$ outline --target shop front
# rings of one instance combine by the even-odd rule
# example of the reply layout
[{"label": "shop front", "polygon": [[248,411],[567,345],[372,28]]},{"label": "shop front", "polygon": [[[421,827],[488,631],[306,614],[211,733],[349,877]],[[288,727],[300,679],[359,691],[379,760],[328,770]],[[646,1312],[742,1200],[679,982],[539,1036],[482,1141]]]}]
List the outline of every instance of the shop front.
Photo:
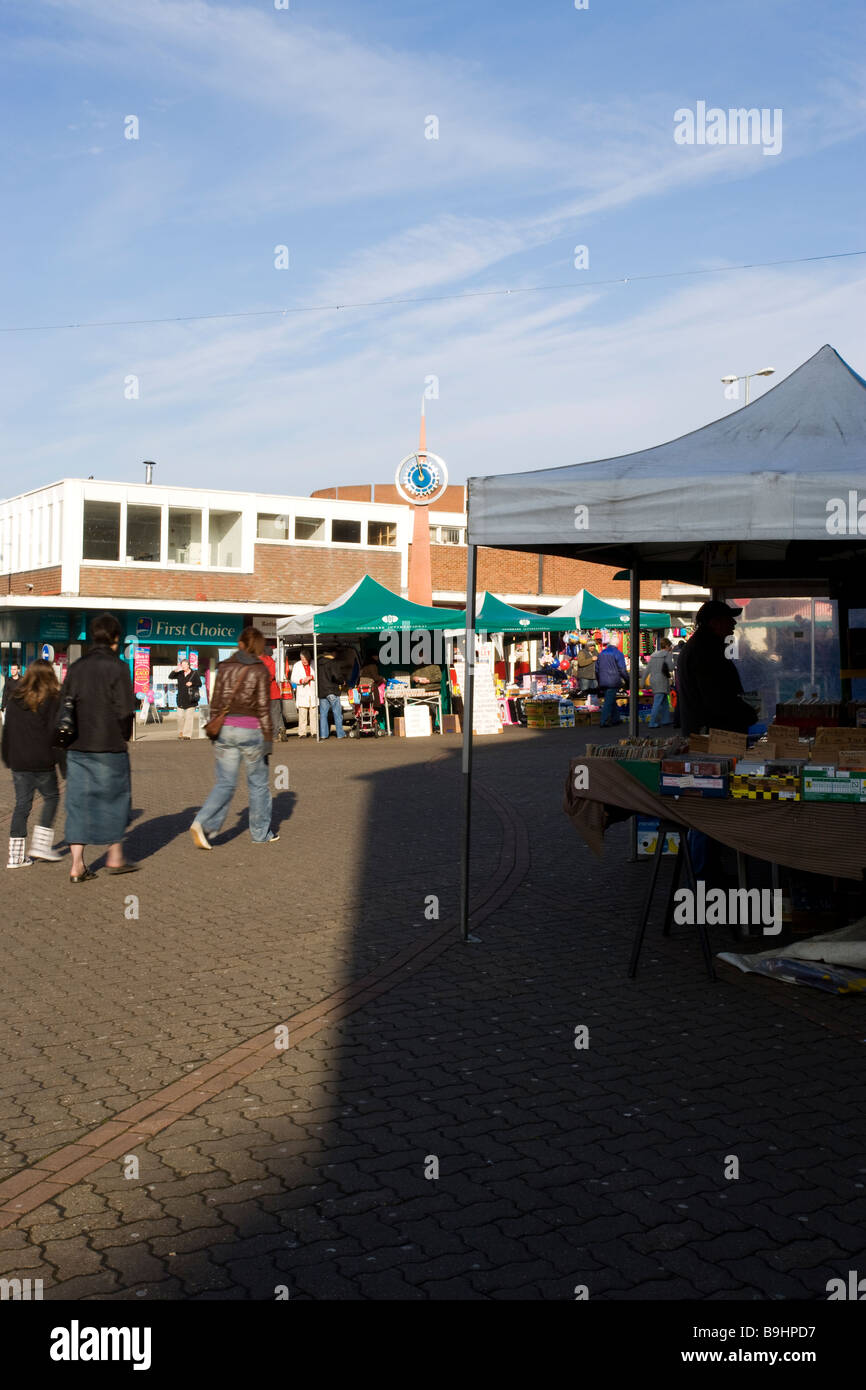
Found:
[{"label": "shop front", "polygon": [[235,649],[245,621],[243,614],[159,613],[131,610],[122,616],[125,626],[124,654],[129,663],[136,695],[153,695],[152,703],[161,709],[174,709],[176,705],[176,683],[169,678],[184,657],[188,659],[191,667],[199,672],[203,680],[202,704],[206,703],[218,663]]}]

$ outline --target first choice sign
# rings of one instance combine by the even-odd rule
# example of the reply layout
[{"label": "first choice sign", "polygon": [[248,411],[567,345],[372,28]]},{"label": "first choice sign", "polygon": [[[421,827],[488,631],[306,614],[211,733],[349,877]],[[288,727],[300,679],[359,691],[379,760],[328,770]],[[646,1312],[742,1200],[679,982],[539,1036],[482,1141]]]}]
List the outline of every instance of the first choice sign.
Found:
[{"label": "first choice sign", "polygon": [[223,646],[236,642],[242,629],[242,619],[234,616],[218,615],[185,616],[169,614],[161,615],[140,615],[136,620],[135,637],[138,642],[148,642],[154,644],[167,644],[204,643]]}]

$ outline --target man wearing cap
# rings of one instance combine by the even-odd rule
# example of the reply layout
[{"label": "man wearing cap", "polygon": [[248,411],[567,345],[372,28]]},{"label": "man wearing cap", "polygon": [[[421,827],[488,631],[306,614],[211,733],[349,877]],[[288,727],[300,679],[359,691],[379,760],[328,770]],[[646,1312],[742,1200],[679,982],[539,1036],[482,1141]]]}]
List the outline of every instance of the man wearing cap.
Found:
[{"label": "man wearing cap", "polygon": [[715,728],[744,733],[757,723],[758,713],[743,699],[743,689],[735,663],[727,654],[730,639],[736,627],[736,619],[743,610],[712,599],[703,604],[696,615],[694,631],[681,652],[676,665],[676,684],[682,731],[685,736]]}]

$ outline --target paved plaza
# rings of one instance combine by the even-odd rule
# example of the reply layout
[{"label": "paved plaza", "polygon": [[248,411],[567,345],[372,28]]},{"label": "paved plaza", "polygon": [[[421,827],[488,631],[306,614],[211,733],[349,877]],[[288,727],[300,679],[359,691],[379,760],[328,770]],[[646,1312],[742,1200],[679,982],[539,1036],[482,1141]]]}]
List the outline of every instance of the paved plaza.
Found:
[{"label": "paved plaza", "polygon": [[[613,828],[602,861],[591,856],[560,809],[568,763],[585,745],[583,730],[512,731],[476,743],[472,943],[463,945],[457,931],[461,789],[459,738],[275,745],[275,810],[282,838],[272,846],[251,844],[241,793],[212,854],[196,851],[186,830],[212,783],[208,743],[147,736],[132,748],[134,819],[126,847],[142,872],[70,887],[64,862],[0,876],[5,965],[0,1012],[0,1275],[43,1280],[45,1299],[573,1300],[582,1288],[591,1299],[826,1299],[826,1283],[863,1263],[866,1179],[861,1120],[866,1004],[727,973],[710,985],[690,929],[651,930],[636,981],[625,978],[630,939],[648,867],[628,862],[628,828]],[[12,778],[0,773],[0,819],[8,827]],[[730,942],[711,929],[716,950]]]}]

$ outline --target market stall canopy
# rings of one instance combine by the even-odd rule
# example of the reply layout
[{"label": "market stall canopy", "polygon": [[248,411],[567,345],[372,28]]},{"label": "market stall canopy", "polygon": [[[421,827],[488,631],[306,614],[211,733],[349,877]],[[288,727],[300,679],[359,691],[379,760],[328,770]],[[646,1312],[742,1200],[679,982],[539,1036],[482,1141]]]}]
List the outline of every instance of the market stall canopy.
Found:
[{"label": "market stall canopy", "polygon": [[464,630],[466,614],[460,610],[422,606],[410,602],[380,584],[369,575],[365,576],[331,603],[319,609],[311,609],[298,615],[278,620],[276,627],[278,637],[317,634],[350,634],[396,630]]},{"label": "market stall canopy", "polygon": [[[606,603],[585,589],[581,589],[573,598],[545,618],[550,630],[581,629],[628,629],[630,622],[628,603],[620,607]],[[640,612],[639,617],[641,629],[654,630],[672,627],[671,615],[666,612]]]},{"label": "market stall canopy", "polygon": [[[560,625],[555,622],[551,623],[549,616],[529,612],[510,605],[488,591],[485,591],[476,616],[476,627],[478,631],[509,633],[538,633],[560,629]],[[562,624],[563,629],[569,624]]]},{"label": "market stall canopy", "polygon": [[[824,580],[866,556],[866,382],[827,344],[788,377],[751,404],[671,442],[618,457],[528,472],[473,478],[468,481],[468,544],[568,555],[616,566],[638,564],[641,577],[704,583],[705,545],[715,542],[736,542],[736,580],[770,580],[782,573],[789,591],[802,579]],[[865,488],[862,503],[856,488]]]}]

